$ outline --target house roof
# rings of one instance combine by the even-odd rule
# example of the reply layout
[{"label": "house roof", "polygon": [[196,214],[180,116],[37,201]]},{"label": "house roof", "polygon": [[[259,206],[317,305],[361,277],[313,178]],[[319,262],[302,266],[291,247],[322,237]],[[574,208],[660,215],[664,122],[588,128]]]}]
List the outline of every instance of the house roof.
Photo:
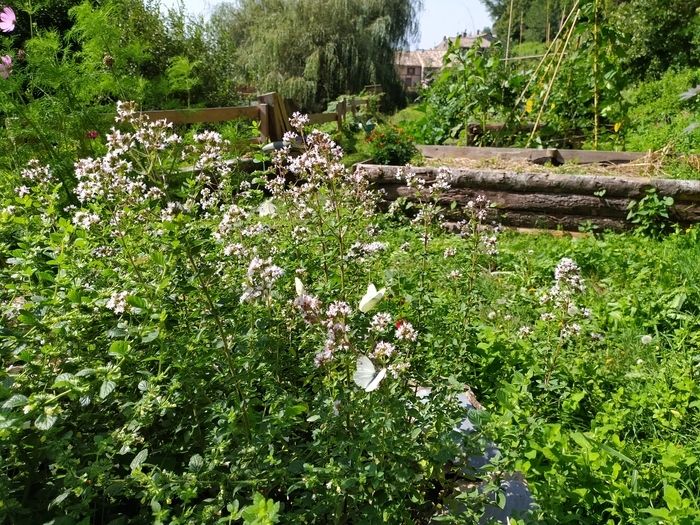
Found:
[{"label": "house roof", "polygon": [[443,37],[443,41],[436,45],[434,49],[441,49],[445,50],[449,45],[449,43],[455,41],[459,36],[460,40],[460,47],[467,48],[474,46],[479,38],[481,39],[481,47],[484,49],[489,48],[491,44],[491,36],[484,33],[483,34],[469,35],[465,32],[453,37]]},{"label": "house roof", "polygon": [[407,50],[398,51],[395,56],[395,64],[398,66],[415,67],[432,68],[442,68],[444,55],[449,46],[450,42],[454,41],[458,36],[460,39],[460,47],[467,48],[475,46],[477,39],[481,38],[481,47],[485,49],[491,46],[491,35],[485,34],[469,35],[465,32],[453,38],[444,37],[442,41],[433,48],[428,50],[407,51]]},{"label": "house roof", "polygon": [[395,64],[401,66],[415,67],[432,68],[440,68],[443,64],[444,51],[434,49],[432,50],[404,51],[400,51],[396,53]]}]

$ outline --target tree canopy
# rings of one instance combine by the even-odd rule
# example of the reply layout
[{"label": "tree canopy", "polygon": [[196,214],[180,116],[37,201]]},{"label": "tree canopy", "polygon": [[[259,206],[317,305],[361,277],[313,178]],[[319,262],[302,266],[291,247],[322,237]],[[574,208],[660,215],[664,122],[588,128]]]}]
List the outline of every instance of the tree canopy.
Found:
[{"label": "tree canopy", "polygon": [[397,48],[408,43],[417,32],[417,15],[423,0],[240,0],[235,4],[224,4],[218,7],[212,16],[213,33],[220,46],[235,49],[235,60],[241,67],[242,80],[264,90],[274,90],[307,106],[322,104],[346,92],[359,92],[366,84],[380,83],[389,94],[400,92],[394,65],[394,53]]},{"label": "tree canopy", "polygon": [[[671,67],[697,67],[700,63],[700,5],[697,1],[679,0],[597,0],[596,6],[610,23],[610,28],[618,34],[619,40],[625,44],[624,69],[635,78],[658,76]],[[504,41],[510,37],[511,44],[524,41],[547,42],[553,38],[567,14],[577,2],[573,0],[481,0],[494,20],[494,31]]]}]

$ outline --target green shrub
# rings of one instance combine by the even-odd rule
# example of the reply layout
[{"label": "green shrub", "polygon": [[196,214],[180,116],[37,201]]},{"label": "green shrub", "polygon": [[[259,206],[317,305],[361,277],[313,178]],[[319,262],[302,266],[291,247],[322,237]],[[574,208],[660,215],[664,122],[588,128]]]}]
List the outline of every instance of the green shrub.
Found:
[{"label": "green shrub", "polygon": [[381,126],[372,131],[367,139],[369,152],[375,162],[379,164],[392,165],[403,165],[409,162],[418,152],[413,140],[403,131],[400,128],[392,126]]},{"label": "green shrub", "polygon": [[687,69],[680,71],[669,71],[659,80],[641,83],[627,95],[630,105],[628,114],[629,128],[625,134],[627,149],[633,151],[654,151],[669,146],[675,151],[683,153],[694,153],[700,149],[700,129],[689,129],[693,123],[700,121],[700,101],[695,98],[685,101],[679,96],[700,83],[700,71],[695,69]]}]

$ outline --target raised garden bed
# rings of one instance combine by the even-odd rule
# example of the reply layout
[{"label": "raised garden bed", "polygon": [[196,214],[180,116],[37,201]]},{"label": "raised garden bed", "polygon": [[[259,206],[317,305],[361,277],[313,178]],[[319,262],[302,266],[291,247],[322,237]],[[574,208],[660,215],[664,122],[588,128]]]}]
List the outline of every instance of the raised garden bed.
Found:
[{"label": "raised garden bed", "polygon": [[[493,218],[508,226],[559,229],[574,231],[583,228],[608,229],[618,231],[629,229],[632,225],[627,219],[630,201],[639,201],[647,195],[647,191],[654,188],[659,195],[673,197],[673,205],[668,208],[669,220],[684,226],[700,222],[700,181],[675,180],[621,176],[589,175],[564,175],[550,172],[520,172],[490,169],[449,168],[452,178],[452,188],[443,194],[439,201],[445,208],[445,215],[448,220],[458,220],[462,215],[462,208],[479,195],[483,195],[493,203]],[[375,185],[385,191],[386,198],[391,201],[400,197],[415,198],[414,190],[407,187],[403,177],[397,177],[399,167],[362,164],[357,168],[365,170]],[[439,168],[430,166],[405,168],[430,183],[435,180]],[[453,202],[457,203],[455,209],[450,208]]]}]

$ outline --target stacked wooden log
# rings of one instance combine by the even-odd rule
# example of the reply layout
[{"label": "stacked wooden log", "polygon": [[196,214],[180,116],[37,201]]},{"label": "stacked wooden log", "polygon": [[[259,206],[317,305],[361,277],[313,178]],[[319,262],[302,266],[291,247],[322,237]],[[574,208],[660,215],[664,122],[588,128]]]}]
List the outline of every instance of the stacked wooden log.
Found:
[{"label": "stacked wooden log", "polygon": [[[459,219],[461,208],[481,194],[493,203],[493,218],[504,225],[520,227],[558,229],[578,231],[581,227],[620,231],[634,226],[626,219],[631,200],[639,201],[647,195],[647,190],[655,188],[659,196],[671,196],[675,202],[669,211],[671,221],[685,226],[700,222],[700,181],[695,181],[583,175],[564,175],[552,173],[518,173],[510,171],[471,169],[449,169],[452,176],[452,188],[443,194],[439,201],[445,208],[445,214],[448,219]],[[400,197],[415,199],[415,192],[407,187],[404,178],[397,178],[398,166],[359,165],[376,187],[384,190],[387,201]],[[405,168],[430,184],[435,179],[439,168],[427,167]],[[453,210],[450,205],[454,202],[458,204]]]}]

